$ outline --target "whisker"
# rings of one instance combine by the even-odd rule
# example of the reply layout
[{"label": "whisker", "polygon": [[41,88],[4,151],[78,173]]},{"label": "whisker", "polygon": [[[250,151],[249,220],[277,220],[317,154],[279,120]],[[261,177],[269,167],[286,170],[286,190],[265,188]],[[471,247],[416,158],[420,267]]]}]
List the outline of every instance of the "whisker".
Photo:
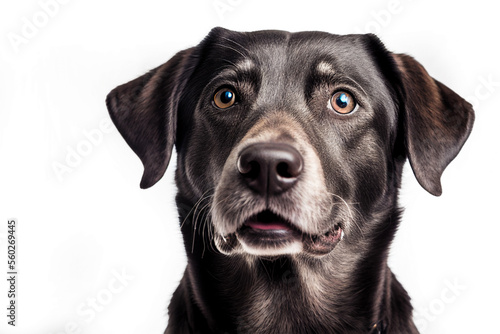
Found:
[{"label": "whisker", "polygon": [[234,48],[227,45],[226,45],[219,43],[215,43],[215,45],[227,48],[228,49],[232,50],[236,52],[242,56],[242,57],[246,57],[246,55],[242,53],[242,52],[237,49]]},{"label": "whisker", "polygon": [[[203,211],[203,216],[202,214],[200,224],[200,228],[202,231],[202,238],[203,244],[202,257],[203,257],[205,249],[205,230],[206,228],[210,228],[209,224],[207,224],[206,214],[205,210],[210,204],[211,203],[207,203],[199,210],[197,215],[195,219],[196,223],[195,222],[195,227],[197,223],[199,218]],[[193,231],[194,234],[197,231]]]},{"label": "whisker", "polygon": [[354,214],[353,215],[353,210],[357,213],[356,217],[358,217],[363,220],[363,215],[353,206],[359,204],[359,202],[355,202],[349,203],[342,198],[342,197],[338,195],[333,193],[328,193],[331,195],[336,197],[341,200],[341,203],[333,203],[336,204],[345,205],[348,211],[349,219],[350,222],[353,226],[359,233],[363,238],[363,231]]},{"label": "whisker", "polygon": [[[214,196],[213,194],[207,194],[213,190],[214,189],[209,189],[203,193],[199,200],[195,203],[182,222],[180,226],[182,230],[182,228],[187,220],[191,215],[193,218],[192,222],[193,228],[193,232],[192,247],[191,252],[193,253],[194,252],[194,248],[197,229],[198,218],[201,210],[199,212],[198,209],[199,209],[202,202]],[[202,211],[206,206],[210,203],[202,205]]]},{"label": "whisker", "polygon": [[191,209],[186,216],[182,222],[180,226],[182,230],[182,228],[184,224],[189,217],[193,211],[196,211],[196,209],[201,202],[206,199],[213,196],[213,194],[206,196],[205,196],[208,192],[212,190],[213,189],[210,189],[205,192],[204,192],[200,198]]},{"label": "whisker", "polygon": [[347,207],[349,214],[350,218],[353,219],[353,217],[351,209],[348,203],[340,196],[333,193],[329,193],[329,194],[334,196],[340,199],[345,206]]},{"label": "whisker", "polygon": [[245,47],[241,44],[229,38],[222,36],[222,38],[236,45],[245,51],[245,52],[250,53],[250,51]]}]

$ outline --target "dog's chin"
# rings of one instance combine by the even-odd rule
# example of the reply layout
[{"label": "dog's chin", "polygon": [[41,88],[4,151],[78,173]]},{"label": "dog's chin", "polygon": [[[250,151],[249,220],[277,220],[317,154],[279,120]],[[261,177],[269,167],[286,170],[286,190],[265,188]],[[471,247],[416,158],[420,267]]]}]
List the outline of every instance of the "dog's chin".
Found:
[{"label": "dog's chin", "polygon": [[268,257],[297,254],[302,253],[319,256],[325,255],[331,252],[343,238],[344,233],[340,225],[335,225],[324,233],[316,235],[307,234],[301,231],[292,223],[268,210],[264,211],[249,218],[234,232],[224,236],[216,235],[216,246],[223,253],[228,255],[236,253],[244,253],[257,256]]}]

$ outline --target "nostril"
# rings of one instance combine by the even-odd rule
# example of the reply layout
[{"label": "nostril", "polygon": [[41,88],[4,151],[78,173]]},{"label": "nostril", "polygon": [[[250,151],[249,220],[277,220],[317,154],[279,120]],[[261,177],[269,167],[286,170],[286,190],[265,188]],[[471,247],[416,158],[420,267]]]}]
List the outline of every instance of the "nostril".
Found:
[{"label": "nostril", "polygon": [[282,177],[285,178],[292,178],[295,176],[290,173],[290,169],[288,163],[284,162],[281,162],[277,164],[276,169],[277,175]]},{"label": "nostril", "polygon": [[254,150],[245,150],[239,157],[237,166],[239,173],[247,178],[253,179],[258,177],[261,168],[257,157]]},{"label": "nostril", "polygon": [[252,179],[254,179],[258,177],[260,173],[260,166],[258,162],[254,161],[251,161],[247,163],[246,162],[245,166],[241,166],[239,169],[240,173],[246,177]]}]

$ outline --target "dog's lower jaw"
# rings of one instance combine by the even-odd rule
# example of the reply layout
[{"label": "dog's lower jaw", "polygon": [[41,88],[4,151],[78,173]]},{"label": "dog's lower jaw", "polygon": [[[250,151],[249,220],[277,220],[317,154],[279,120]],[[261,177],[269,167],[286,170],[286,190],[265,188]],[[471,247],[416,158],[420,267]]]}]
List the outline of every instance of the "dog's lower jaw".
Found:
[{"label": "dog's lower jaw", "polygon": [[[198,242],[193,246],[187,241],[188,266],[183,279],[172,299],[169,309],[169,325],[165,333],[329,333],[368,333],[372,325],[382,320],[390,333],[418,333],[411,319],[411,307],[408,296],[386,265],[387,251],[355,254],[356,245],[340,244],[338,249],[318,260],[301,254],[276,257],[271,260],[243,254],[225,255],[213,250],[208,251],[209,245]],[[186,220],[183,230],[185,240],[192,240],[190,222]],[[392,238],[390,230],[383,246],[387,249]],[[336,252],[350,254],[344,257],[337,256]],[[381,264],[376,266],[367,266],[367,262]],[[391,224],[391,218],[384,223]],[[379,254],[375,259],[372,254]]]}]

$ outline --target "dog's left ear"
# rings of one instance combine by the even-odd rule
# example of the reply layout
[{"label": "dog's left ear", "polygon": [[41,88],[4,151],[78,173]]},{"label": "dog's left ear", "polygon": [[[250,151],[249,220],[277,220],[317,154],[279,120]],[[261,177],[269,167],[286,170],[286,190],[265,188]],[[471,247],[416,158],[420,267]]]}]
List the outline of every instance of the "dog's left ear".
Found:
[{"label": "dog's left ear", "polygon": [[422,187],[435,196],[441,195],[442,191],[440,179],[445,168],[457,155],[471,132],[474,119],[474,112],[471,105],[449,88],[431,77],[419,62],[411,57],[403,54],[392,54],[401,75],[403,96],[403,105],[404,111],[400,115],[403,119],[406,151],[412,168],[415,175]]},{"label": "dog's left ear", "polygon": [[151,187],[162,177],[168,166],[176,136],[177,113],[179,98],[194,67],[195,57],[191,57],[193,47],[178,53],[166,63],[136,79],[115,88],[107,95],[106,102],[111,118],[119,131],[133,151],[138,155],[144,166],[144,173],[140,185],[143,189]]}]

